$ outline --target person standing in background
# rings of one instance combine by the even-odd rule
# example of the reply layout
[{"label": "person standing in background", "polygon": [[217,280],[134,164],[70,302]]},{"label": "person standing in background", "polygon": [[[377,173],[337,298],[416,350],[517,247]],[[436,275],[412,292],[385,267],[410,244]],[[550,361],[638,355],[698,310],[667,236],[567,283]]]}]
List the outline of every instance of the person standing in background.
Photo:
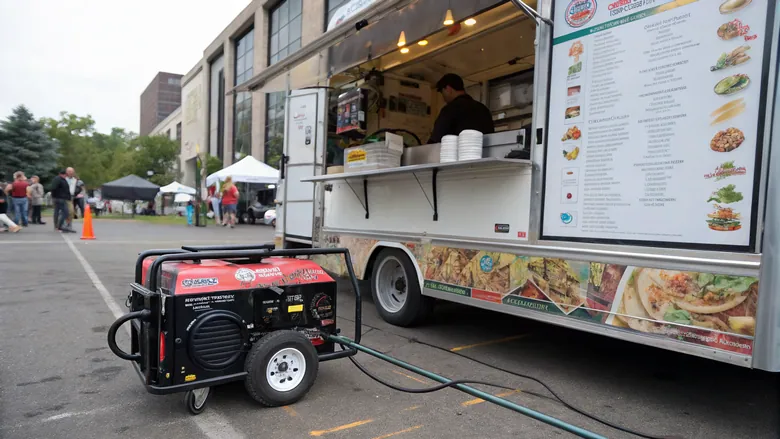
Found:
[{"label": "person standing in background", "polygon": [[67,206],[67,217],[66,221],[68,226],[68,229],[72,229],[72,222],[74,218],[75,211],[73,203],[73,199],[75,195],[77,179],[75,176],[75,170],[71,167],[67,167],[66,172],[65,181],[68,186],[69,190],[69,194]]},{"label": "person standing in background", "polygon": [[214,215],[215,223],[220,225],[220,219],[221,215],[220,208],[220,200],[217,191],[216,186],[217,188],[216,184],[209,188],[209,197],[212,208]]},{"label": "person standing in background", "polygon": [[74,197],[73,201],[74,207],[74,217],[78,217],[77,210],[79,211],[78,214],[80,214],[82,218],[84,217],[85,207],[85,191],[84,182],[74,175],[74,177],[76,180],[76,186],[74,192]]},{"label": "person standing in background", "polygon": [[67,175],[66,171],[60,171],[58,176],[53,179],[51,186],[51,194],[54,205],[54,217],[53,219],[55,230],[62,232],[75,233],[70,227],[65,227],[67,221],[69,217],[69,212],[68,205],[72,208],[71,197],[68,183],[66,179]]},{"label": "person standing in background", "polygon": [[232,181],[232,176],[227,176],[220,192],[222,201],[223,227],[229,225],[232,229],[234,226],[236,221],[237,207],[239,192],[237,188]]},{"label": "person standing in background", "polygon": [[36,224],[45,225],[46,223],[42,219],[41,215],[44,193],[43,185],[39,182],[40,180],[38,176],[32,176],[32,184],[30,187],[30,197],[32,208],[32,216],[31,223]]},{"label": "person standing in background", "polygon": [[186,208],[187,225],[191,226],[193,225],[194,205],[192,198],[190,198],[187,203]]},{"label": "person standing in background", "polygon": [[28,208],[29,206],[28,191],[29,184],[27,183],[25,175],[21,170],[14,173],[14,182],[6,188],[6,192],[11,196],[14,209],[14,219],[17,224],[21,223],[23,227],[27,227],[29,225],[28,220]]},{"label": "person standing in background", "polygon": [[6,183],[1,175],[0,177],[0,198],[0,223],[3,227],[0,230],[13,232],[15,233],[21,230],[21,227],[12,221],[6,214],[10,204],[10,198],[7,194],[6,189],[11,184]]}]

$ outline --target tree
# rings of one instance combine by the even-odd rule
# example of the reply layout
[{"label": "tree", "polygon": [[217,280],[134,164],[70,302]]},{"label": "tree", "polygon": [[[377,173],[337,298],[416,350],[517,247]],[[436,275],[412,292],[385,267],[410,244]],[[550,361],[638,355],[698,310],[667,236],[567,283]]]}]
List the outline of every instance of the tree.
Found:
[{"label": "tree", "polygon": [[130,143],[130,160],[125,162],[128,166],[124,170],[129,171],[127,174],[131,173],[143,177],[147,176],[148,171],[152,171],[153,175],[148,179],[152,182],[161,186],[166,185],[178,179],[178,177],[175,166],[178,160],[180,148],[178,142],[174,141],[163,135],[158,135],[154,136],[144,136],[134,138]]},{"label": "tree", "polygon": [[45,181],[55,167],[58,156],[58,145],[49,137],[40,123],[34,119],[33,114],[23,105],[14,108],[8,119],[0,122],[0,174],[4,175],[6,179],[10,179],[14,172],[21,170],[25,172],[27,176],[38,175]]},{"label": "tree", "polygon": [[284,138],[280,136],[275,136],[270,138],[266,144],[265,157],[265,163],[270,166],[278,169],[283,153],[283,148]]},{"label": "tree", "polygon": [[210,175],[224,168],[223,161],[215,156],[209,155],[207,161],[207,175]]},{"label": "tree", "polygon": [[82,117],[63,111],[59,119],[47,118],[41,119],[49,136],[58,141],[60,145],[58,167],[62,169],[73,166],[80,180],[85,182],[86,188],[94,188],[109,180],[107,169],[107,162],[111,159],[103,154],[96,146],[93,137],[96,133],[94,119],[90,116]]}]

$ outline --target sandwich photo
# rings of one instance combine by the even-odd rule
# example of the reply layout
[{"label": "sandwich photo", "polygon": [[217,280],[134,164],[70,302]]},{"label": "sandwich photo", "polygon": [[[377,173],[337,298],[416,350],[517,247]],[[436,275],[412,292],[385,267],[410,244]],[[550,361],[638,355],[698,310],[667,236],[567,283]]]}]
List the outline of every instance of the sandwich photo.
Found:
[{"label": "sandwich photo", "polygon": [[575,118],[580,116],[580,106],[573,106],[575,107],[570,107],[566,109],[565,116],[566,119],[570,119]]},{"label": "sandwich photo", "polygon": [[722,14],[728,14],[736,12],[746,7],[752,3],[752,0],[727,0],[721,4],[718,11]]},{"label": "sandwich photo", "polygon": [[715,206],[715,212],[708,214],[708,220],[706,220],[709,228],[716,231],[734,231],[742,229],[740,218],[740,214],[735,212],[732,208],[724,207],[717,204]]}]

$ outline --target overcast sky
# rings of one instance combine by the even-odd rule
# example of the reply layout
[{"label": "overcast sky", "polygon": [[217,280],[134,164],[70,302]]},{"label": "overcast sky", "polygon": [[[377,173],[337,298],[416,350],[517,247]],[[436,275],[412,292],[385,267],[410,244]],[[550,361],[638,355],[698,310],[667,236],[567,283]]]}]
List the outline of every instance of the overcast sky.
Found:
[{"label": "overcast sky", "polygon": [[95,119],[98,131],[107,132],[113,127],[121,127],[137,133],[139,129],[139,97],[158,71],[186,74],[201,58],[204,50],[243,8],[249,4],[249,0],[138,0],[128,1],[106,0],[0,0],[0,118],[5,119],[19,103],[28,106],[36,117],[56,117],[63,110],[82,116],[89,114]]}]

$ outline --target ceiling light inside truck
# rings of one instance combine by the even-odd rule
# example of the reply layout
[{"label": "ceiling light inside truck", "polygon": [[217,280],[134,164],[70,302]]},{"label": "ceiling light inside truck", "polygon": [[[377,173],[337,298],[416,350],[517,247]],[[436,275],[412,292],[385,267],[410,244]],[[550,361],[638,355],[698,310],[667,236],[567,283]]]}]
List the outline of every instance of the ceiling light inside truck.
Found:
[{"label": "ceiling light inside truck", "polygon": [[452,12],[449,8],[446,12],[444,21],[443,22],[444,25],[447,26],[454,24],[454,20],[453,17]]}]

